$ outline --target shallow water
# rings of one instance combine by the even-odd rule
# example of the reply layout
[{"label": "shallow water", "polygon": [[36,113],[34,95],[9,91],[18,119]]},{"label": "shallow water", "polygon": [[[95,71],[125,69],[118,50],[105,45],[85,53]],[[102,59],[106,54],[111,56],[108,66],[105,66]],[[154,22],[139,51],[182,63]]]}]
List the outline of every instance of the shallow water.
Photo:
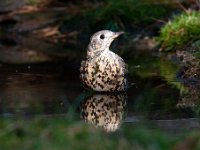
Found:
[{"label": "shallow water", "polygon": [[148,126],[151,128],[158,128],[171,133],[180,133],[184,131],[199,129],[200,125],[198,119],[199,115],[198,108],[198,85],[186,85],[178,81],[176,77],[177,67],[171,60],[167,60],[163,57],[143,52],[135,53],[134,59],[124,58],[129,66],[129,88],[126,93],[118,94],[104,94],[91,92],[84,89],[79,79],[79,62],[73,62],[69,63],[65,62],[53,63],[46,63],[35,65],[10,65],[2,64],[0,68],[1,72],[0,79],[0,113],[2,117],[37,117],[45,117],[56,116],[66,118],[70,118],[81,123],[83,119],[85,122],[93,125],[93,126],[102,128],[107,131],[116,131],[121,128],[123,128],[123,124],[127,124],[135,126]]}]

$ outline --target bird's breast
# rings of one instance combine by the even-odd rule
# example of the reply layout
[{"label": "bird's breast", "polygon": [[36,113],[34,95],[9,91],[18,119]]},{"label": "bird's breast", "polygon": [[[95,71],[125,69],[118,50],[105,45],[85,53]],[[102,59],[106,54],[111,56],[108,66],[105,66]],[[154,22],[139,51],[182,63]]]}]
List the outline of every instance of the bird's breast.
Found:
[{"label": "bird's breast", "polygon": [[82,68],[84,68],[84,74],[82,74],[83,80],[86,84],[88,86],[97,91],[119,91],[123,89],[124,89],[125,80],[124,73],[123,65],[121,60],[119,60],[119,55],[117,58],[117,55],[111,52],[103,52],[101,55],[85,62],[84,67],[82,64]]}]

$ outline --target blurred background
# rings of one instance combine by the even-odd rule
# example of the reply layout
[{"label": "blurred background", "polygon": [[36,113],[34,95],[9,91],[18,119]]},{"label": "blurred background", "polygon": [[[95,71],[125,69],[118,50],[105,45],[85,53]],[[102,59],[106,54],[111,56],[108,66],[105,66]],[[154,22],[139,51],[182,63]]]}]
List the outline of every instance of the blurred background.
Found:
[{"label": "blurred background", "polygon": [[[200,124],[199,120],[200,112],[200,37],[200,0],[194,0],[101,0],[67,0],[0,0],[0,149],[4,150],[13,149],[55,150],[62,149],[120,149],[153,150],[189,150],[200,149]],[[129,74],[128,78],[129,88],[127,92],[119,94],[114,93],[108,94],[97,93],[84,89],[79,78],[80,61],[86,57],[87,46],[91,35],[96,32],[105,29],[115,31],[125,31],[124,35],[118,38],[111,46],[111,50],[121,56],[128,65]]]}]

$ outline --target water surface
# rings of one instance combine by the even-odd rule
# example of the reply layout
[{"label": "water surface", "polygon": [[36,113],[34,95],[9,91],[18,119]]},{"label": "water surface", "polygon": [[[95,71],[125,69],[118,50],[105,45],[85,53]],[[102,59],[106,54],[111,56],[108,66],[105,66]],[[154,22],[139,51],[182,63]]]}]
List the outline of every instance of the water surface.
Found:
[{"label": "water surface", "polygon": [[97,93],[84,89],[79,78],[79,61],[71,62],[64,61],[52,63],[14,65],[2,64],[0,68],[1,72],[0,79],[0,113],[2,117],[15,117],[19,116],[26,117],[46,117],[55,116],[67,118],[73,118],[78,122],[84,122],[100,128],[106,131],[117,131],[121,128],[123,128],[123,124],[127,124],[135,126],[148,126],[151,128],[159,128],[165,131],[174,133],[199,128],[198,113],[198,84],[191,86],[181,83],[176,76],[178,69],[177,65],[171,60],[166,59],[161,56],[149,53],[135,51],[134,57],[130,59],[125,57],[124,60],[128,63],[129,69],[129,88],[126,93],[116,94],[117,93],[109,94]]}]

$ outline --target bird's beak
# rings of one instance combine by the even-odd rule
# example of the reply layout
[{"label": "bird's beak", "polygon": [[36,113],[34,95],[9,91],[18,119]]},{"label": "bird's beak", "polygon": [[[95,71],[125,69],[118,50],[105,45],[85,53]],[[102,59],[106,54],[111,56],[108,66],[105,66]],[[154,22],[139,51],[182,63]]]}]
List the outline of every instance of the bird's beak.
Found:
[{"label": "bird's beak", "polygon": [[122,34],[124,34],[124,32],[115,32],[115,34],[111,37],[114,39],[121,35]]}]

